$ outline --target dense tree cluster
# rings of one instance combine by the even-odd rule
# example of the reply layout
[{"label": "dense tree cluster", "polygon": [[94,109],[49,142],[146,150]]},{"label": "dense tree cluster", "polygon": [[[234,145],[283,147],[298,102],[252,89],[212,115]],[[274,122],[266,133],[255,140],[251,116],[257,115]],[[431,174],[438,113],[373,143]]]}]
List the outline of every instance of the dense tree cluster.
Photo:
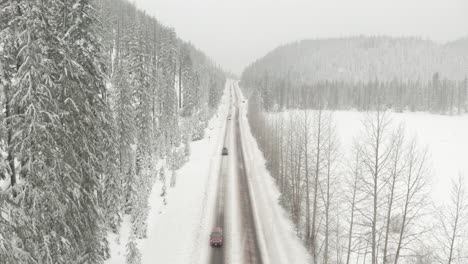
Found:
[{"label": "dense tree cluster", "polygon": [[318,100],[325,99],[324,103],[328,109],[352,109],[363,110],[376,109],[377,105],[399,111],[427,111],[444,114],[457,114],[468,111],[468,51],[463,45],[467,46],[468,40],[461,40],[441,46],[428,41],[408,38],[368,38],[362,37],[358,38],[303,41],[278,48],[251,65],[242,73],[242,87],[258,90],[263,100],[264,107],[268,110],[294,108],[318,109]]},{"label": "dense tree cluster", "polygon": [[468,77],[458,82],[440,78],[439,74],[435,73],[432,79],[426,82],[414,81],[402,81],[395,79],[389,82],[382,82],[378,80],[366,82],[349,83],[341,82],[323,81],[311,84],[300,84],[280,78],[273,77],[267,74],[255,81],[244,81],[244,86],[259,89],[264,108],[269,111],[274,110],[298,108],[303,109],[318,109],[320,97],[325,99],[324,103],[328,109],[343,110],[355,109],[361,111],[374,110],[379,105],[398,112],[409,111],[425,111],[450,115],[468,112]]},{"label": "dense tree cluster", "polygon": [[[188,142],[202,137],[207,120],[219,103],[225,79],[224,74],[204,54],[177,38],[174,30],[163,26],[154,19],[123,0],[27,1],[6,0],[0,2],[0,66],[1,110],[0,143],[2,158],[0,162],[0,176],[4,191],[0,189],[0,262],[8,264],[20,263],[102,263],[108,257],[107,234],[108,230],[117,231],[124,213],[130,214],[132,219],[132,234],[128,246],[127,263],[138,263],[140,256],[134,240],[146,236],[147,199],[155,180],[165,180],[164,174],[181,166],[185,155],[189,153]],[[163,176],[157,176],[159,170]]]}]

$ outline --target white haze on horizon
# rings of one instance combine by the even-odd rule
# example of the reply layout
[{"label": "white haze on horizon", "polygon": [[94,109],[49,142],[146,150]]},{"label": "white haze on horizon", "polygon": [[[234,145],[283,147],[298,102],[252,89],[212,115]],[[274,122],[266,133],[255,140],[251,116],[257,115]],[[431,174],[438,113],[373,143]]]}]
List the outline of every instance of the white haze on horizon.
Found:
[{"label": "white haze on horizon", "polygon": [[413,36],[434,40],[439,43],[449,42],[468,35],[468,0],[395,0],[391,1],[375,0],[332,0],[328,1],[306,0],[193,0],[134,0],[137,6],[156,18],[165,25],[173,27],[181,38],[192,43],[224,68],[238,74],[242,72],[244,67],[278,46],[303,39],[356,36],[363,35]]}]

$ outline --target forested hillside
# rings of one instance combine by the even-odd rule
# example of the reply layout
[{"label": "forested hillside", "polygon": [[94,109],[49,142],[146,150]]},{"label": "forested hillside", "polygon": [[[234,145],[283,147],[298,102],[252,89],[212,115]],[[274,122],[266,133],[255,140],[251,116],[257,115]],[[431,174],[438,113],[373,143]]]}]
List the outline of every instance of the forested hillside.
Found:
[{"label": "forested hillside", "polygon": [[321,102],[331,109],[347,109],[354,108],[360,110],[374,109],[379,106],[400,111],[428,111],[445,114],[467,112],[468,62],[467,38],[442,45],[437,44],[431,41],[413,38],[367,37],[354,37],[337,39],[305,40],[279,47],[249,66],[242,74],[242,85],[258,92],[262,97],[264,107],[269,110],[277,108],[318,108]]},{"label": "forested hillside", "polygon": [[132,235],[128,245],[127,259],[129,263],[137,263],[139,256],[135,240],[146,236],[147,197],[155,180],[164,182],[160,195],[165,196],[165,187],[176,186],[176,170],[190,152],[188,142],[201,138],[208,118],[219,103],[225,80],[224,74],[205,55],[190,44],[178,39],[174,30],[165,26],[124,0],[34,1],[0,1],[0,74],[1,102],[0,144],[2,156],[0,160],[0,262],[5,264],[28,263],[103,263],[109,253],[107,235],[108,231],[117,232],[123,215],[130,214],[132,221]]}]

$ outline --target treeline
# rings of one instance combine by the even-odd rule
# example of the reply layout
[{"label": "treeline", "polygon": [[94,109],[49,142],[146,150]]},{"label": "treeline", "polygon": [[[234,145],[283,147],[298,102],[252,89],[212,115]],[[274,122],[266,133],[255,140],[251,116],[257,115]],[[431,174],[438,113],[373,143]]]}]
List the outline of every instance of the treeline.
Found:
[{"label": "treeline", "polygon": [[246,68],[242,75],[241,85],[251,91],[255,90],[259,92],[266,110],[301,108],[317,109],[320,101],[328,109],[342,110],[355,109],[365,111],[379,107],[401,111],[425,111],[443,114],[460,114],[468,111],[468,71],[467,49],[460,48],[468,41],[462,40],[442,46],[438,46],[431,42],[416,39],[370,38],[358,38],[303,41],[278,48]]},{"label": "treeline", "polygon": [[225,80],[224,74],[202,53],[189,44],[178,39],[173,29],[168,28],[124,0],[28,1],[0,1],[0,65],[1,111],[0,141],[2,157],[0,163],[0,262],[8,264],[21,263],[102,263],[109,255],[107,236],[108,231],[118,232],[124,213],[131,214],[132,230],[127,249],[127,263],[139,263],[140,257],[135,240],[146,236],[147,198],[156,179],[163,182],[162,197],[167,187],[176,185],[176,171],[190,151],[188,142],[202,137],[207,120],[219,103]]},{"label": "treeline", "polygon": [[439,207],[432,202],[429,195],[431,174],[429,157],[424,147],[417,144],[416,140],[407,138],[404,127],[391,121],[391,112],[375,111],[364,114],[360,132],[349,150],[344,151],[337,137],[333,112],[322,110],[298,110],[279,113],[265,113],[257,96],[252,96],[249,102],[249,121],[251,129],[265,157],[267,166],[281,193],[280,202],[290,215],[295,225],[297,233],[311,254],[314,263],[330,264],[371,263],[415,263],[422,264],[445,263],[466,263],[468,254],[465,247],[468,209],[466,183],[461,175],[452,185],[449,200]]},{"label": "treeline", "polygon": [[348,83],[341,81],[322,81],[311,84],[300,84],[300,77],[291,75],[286,77],[273,76],[268,73],[250,76],[244,73],[242,81],[242,86],[251,90],[258,90],[263,102],[263,107],[268,111],[274,111],[288,109],[318,109],[321,102],[325,108],[336,110],[346,110],[355,109],[361,111],[375,110],[379,106],[399,112],[408,111],[424,111],[447,115],[460,114],[468,112],[468,77],[460,81],[455,81],[441,78],[439,74],[435,73],[432,79],[424,82],[418,81],[404,81],[395,79],[389,82],[382,82],[378,80],[366,82],[356,82]]}]

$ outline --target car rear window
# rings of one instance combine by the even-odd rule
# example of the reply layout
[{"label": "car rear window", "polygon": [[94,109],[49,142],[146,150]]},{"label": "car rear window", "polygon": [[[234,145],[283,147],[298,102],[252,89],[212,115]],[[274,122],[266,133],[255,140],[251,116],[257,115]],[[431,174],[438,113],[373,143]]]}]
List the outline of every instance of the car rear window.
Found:
[{"label": "car rear window", "polygon": [[212,237],[221,237],[223,236],[219,233],[212,233]]}]

